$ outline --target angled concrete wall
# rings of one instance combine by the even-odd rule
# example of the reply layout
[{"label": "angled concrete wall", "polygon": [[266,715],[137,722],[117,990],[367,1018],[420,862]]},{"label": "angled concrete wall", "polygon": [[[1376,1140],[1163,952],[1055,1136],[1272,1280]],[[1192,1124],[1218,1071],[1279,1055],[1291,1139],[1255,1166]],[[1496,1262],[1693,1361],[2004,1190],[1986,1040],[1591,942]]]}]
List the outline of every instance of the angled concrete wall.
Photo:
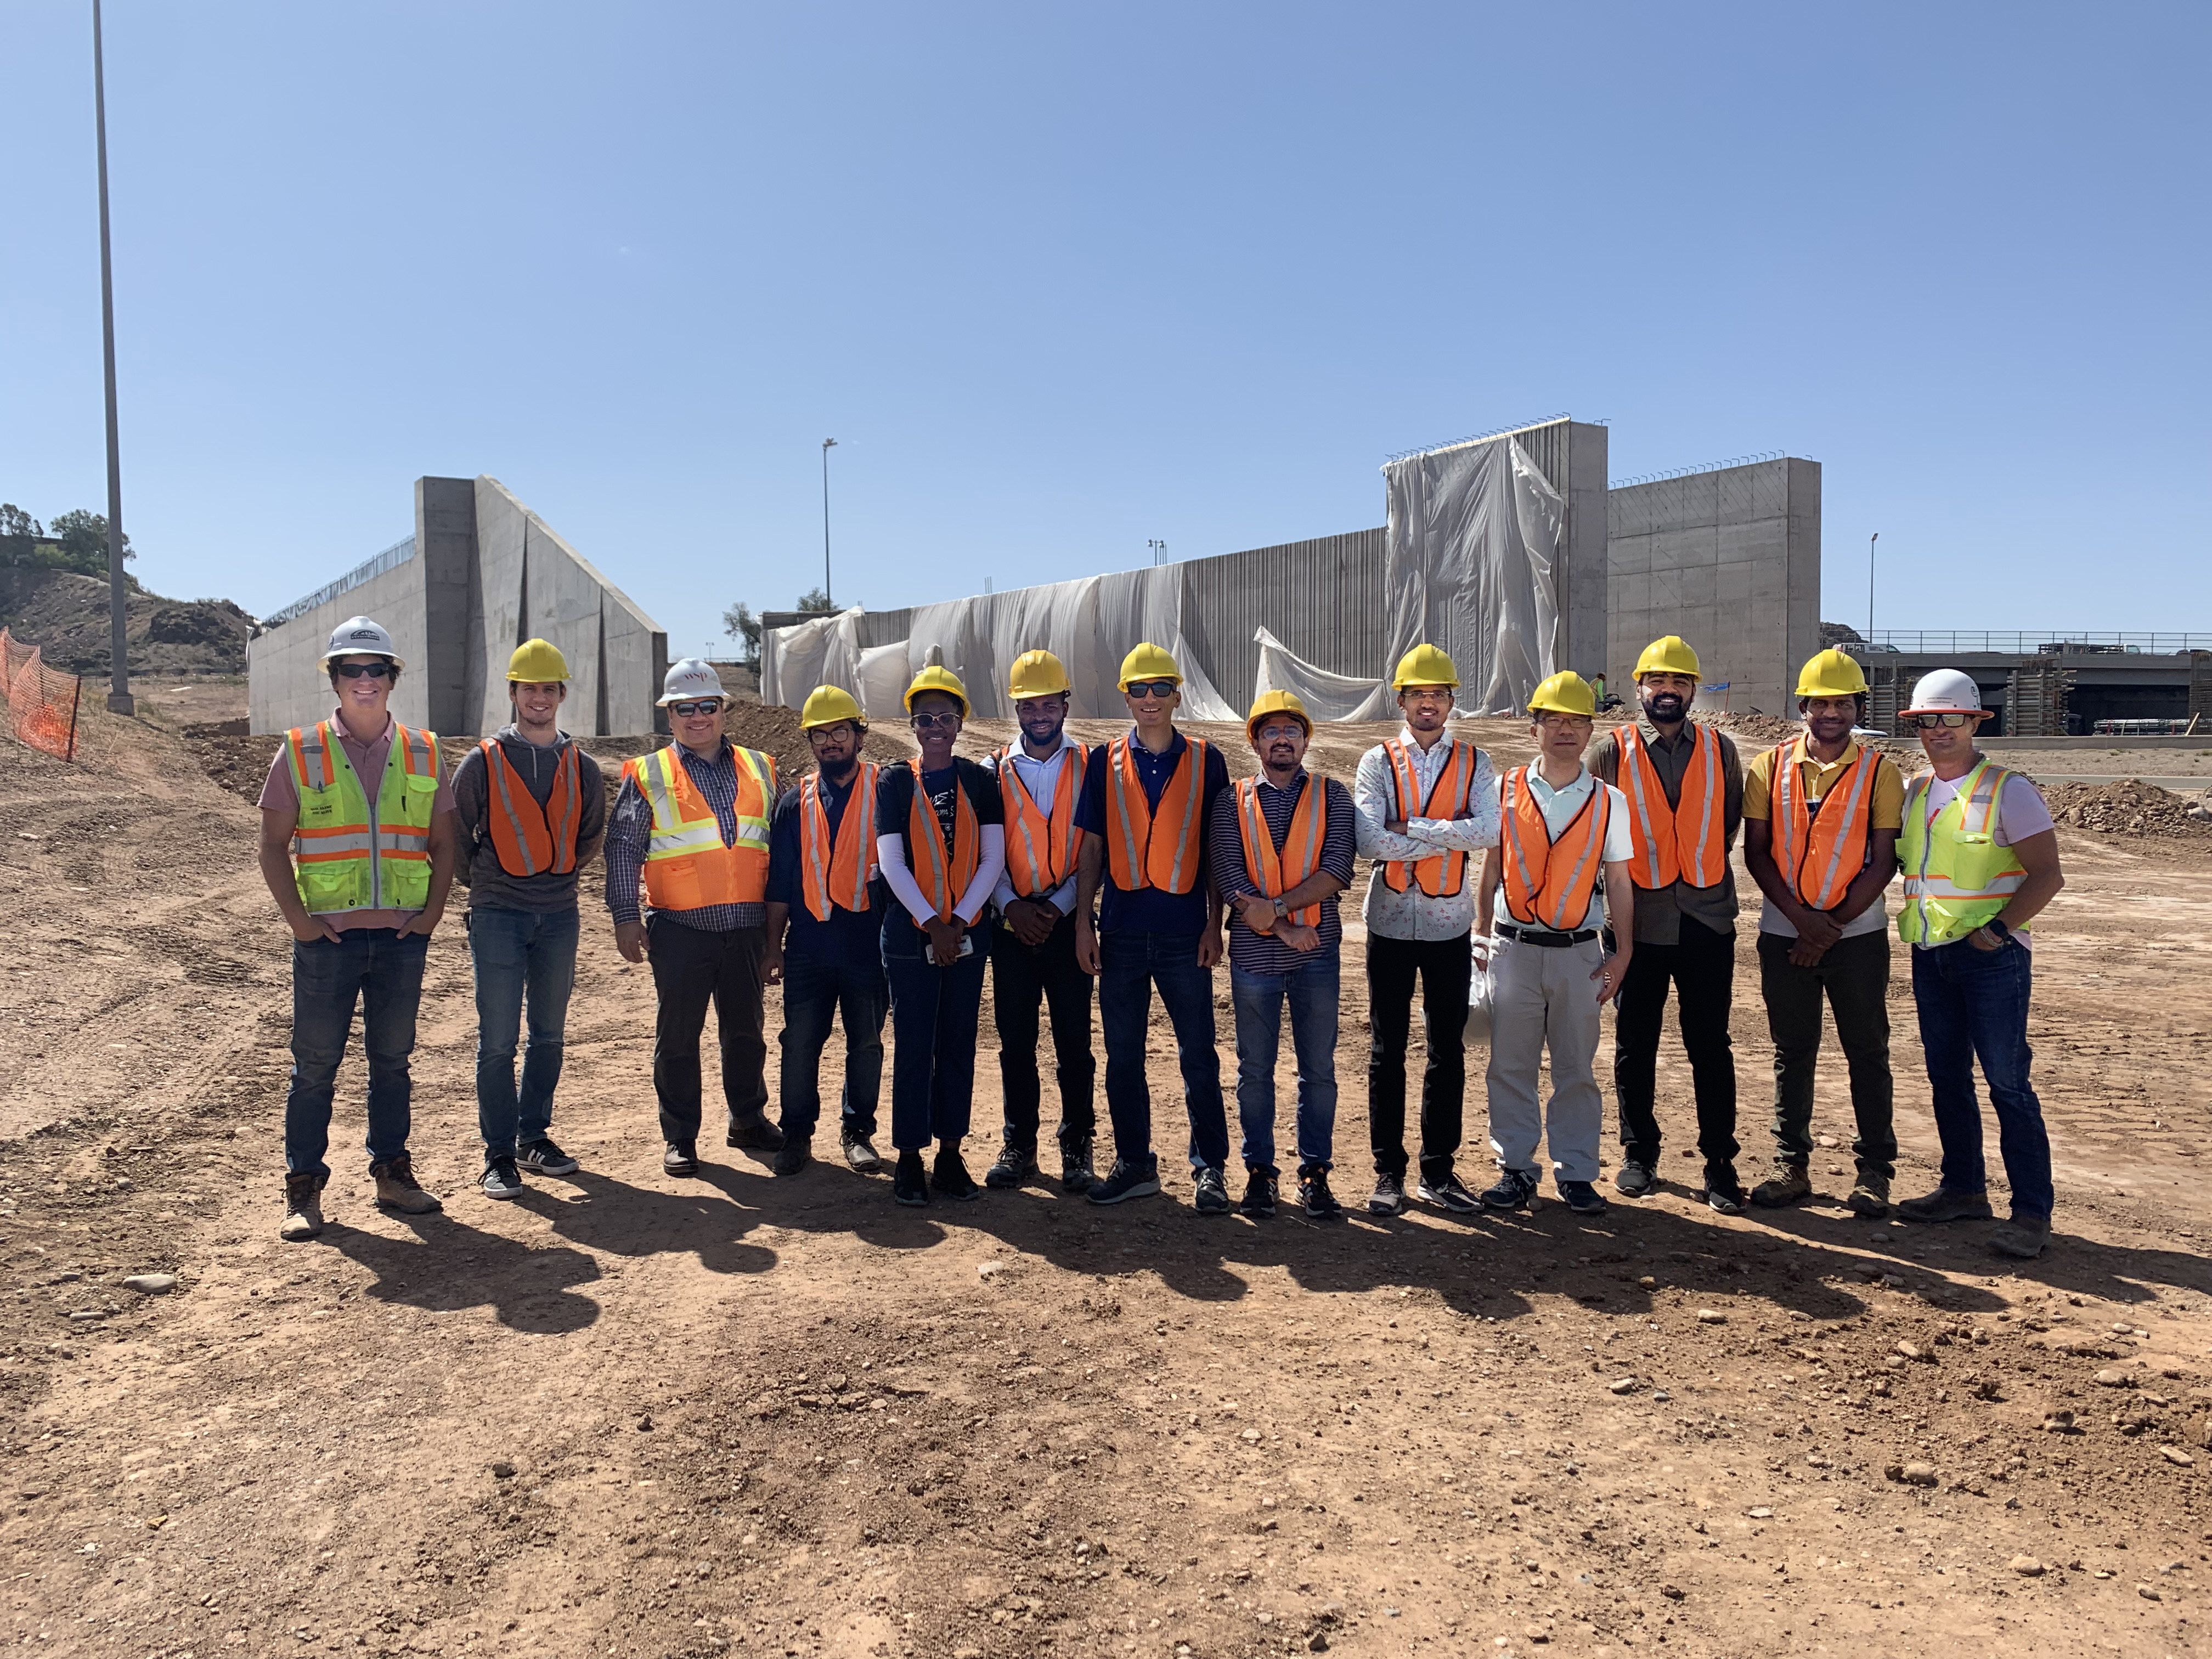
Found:
[{"label": "angled concrete wall", "polygon": [[257,732],[276,732],[327,717],[336,704],[325,672],[319,665],[333,629],[356,615],[366,615],[386,628],[405,666],[390,706],[404,723],[431,725],[435,674],[428,668],[434,656],[426,624],[426,564],[419,542],[414,556],[249,641],[247,656],[250,726]]}]

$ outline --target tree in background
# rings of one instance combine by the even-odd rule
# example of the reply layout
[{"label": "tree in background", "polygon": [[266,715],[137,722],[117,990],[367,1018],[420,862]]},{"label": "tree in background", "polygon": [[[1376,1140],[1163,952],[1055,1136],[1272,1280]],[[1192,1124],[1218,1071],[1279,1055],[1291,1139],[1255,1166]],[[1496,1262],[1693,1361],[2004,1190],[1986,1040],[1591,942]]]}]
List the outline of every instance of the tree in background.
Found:
[{"label": "tree in background", "polygon": [[[108,525],[104,516],[82,508],[60,514],[52,522],[52,533],[60,541],[66,568],[90,575],[106,576],[108,568]],[[136,558],[126,532],[123,538],[123,552],[125,562]]]},{"label": "tree in background", "polygon": [[722,614],[725,635],[739,644],[742,659],[747,665],[757,670],[759,665],[762,626],[746,602],[739,601],[728,607]]},{"label": "tree in background", "polygon": [[0,503],[0,539],[36,538],[45,536],[44,529],[38,521],[13,503]]},{"label": "tree in background", "polygon": [[827,614],[837,610],[823,589],[817,586],[799,596],[794,608],[800,614]]},{"label": "tree in background", "polygon": [[[52,520],[51,537],[33,517],[13,503],[0,503],[0,565],[23,568],[64,570],[104,580],[108,574],[107,526],[104,516],[82,508],[63,514]],[[127,536],[125,539],[125,559],[136,558]],[[135,579],[125,578],[135,587]]]}]

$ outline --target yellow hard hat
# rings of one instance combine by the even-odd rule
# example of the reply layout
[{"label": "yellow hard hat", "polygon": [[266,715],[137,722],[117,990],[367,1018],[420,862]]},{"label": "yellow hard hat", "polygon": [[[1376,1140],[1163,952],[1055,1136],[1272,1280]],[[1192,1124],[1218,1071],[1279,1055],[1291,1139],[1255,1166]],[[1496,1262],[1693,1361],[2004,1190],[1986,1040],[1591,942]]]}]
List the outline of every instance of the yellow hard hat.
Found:
[{"label": "yellow hard hat", "polygon": [[1248,739],[1255,740],[1258,729],[1267,717],[1279,714],[1293,714],[1303,725],[1309,738],[1312,735],[1313,723],[1300,699],[1294,693],[1276,689],[1261,694],[1251,707],[1247,723]]},{"label": "yellow hard hat", "polygon": [[1562,671],[1546,678],[1534,691],[1528,706],[1531,714],[1545,710],[1591,718],[1595,714],[1595,697],[1591,686],[1573,671]]},{"label": "yellow hard hat", "polygon": [[509,682],[540,684],[565,683],[569,678],[568,669],[562,653],[548,641],[534,637],[517,647],[511,656],[506,677]]},{"label": "yellow hard hat", "polygon": [[1394,690],[1401,690],[1410,686],[1443,686],[1456,689],[1460,684],[1455,664],[1448,654],[1439,647],[1425,642],[1418,645],[1404,655],[1398,663],[1392,682]]},{"label": "yellow hard hat", "polygon": [[1183,677],[1171,655],[1165,649],[1149,642],[1142,642],[1128,653],[1121,665],[1117,686],[1125,690],[1131,683],[1170,679],[1180,684]]},{"label": "yellow hard hat", "polygon": [[1017,658],[1010,671],[1008,695],[1013,701],[1069,693],[1073,688],[1064,664],[1052,653],[1041,649],[1026,652]]},{"label": "yellow hard hat", "polygon": [[1701,679],[1700,662],[1697,653],[1680,635],[1668,635],[1653,641],[1644,648],[1636,663],[1632,678],[1639,680],[1648,673],[1662,673],[1686,676],[1693,679]]},{"label": "yellow hard hat", "polygon": [[925,693],[936,692],[953,696],[958,702],[963,721],[971,713],[969,701],[963,682],[952,670],[932,663],[915,676],[904,696],[904,705],[910,714],[915,696]]},{"label": "yellow hard hat", "polygon": [[817,686],[806,698],[801,711],[801,729],[811,729],[850,720],[856,727],[865,730],[867,721],[855,698],[842,687],[825,684]]},{"label": "yellow hard hat", "polygon": [[1869,686],[1861,665],[1847,653],[1833,648],[1822,650],[1807,661],[1801,672],[1796,694],[1799,697],[1855,696],[1868,693]]}]

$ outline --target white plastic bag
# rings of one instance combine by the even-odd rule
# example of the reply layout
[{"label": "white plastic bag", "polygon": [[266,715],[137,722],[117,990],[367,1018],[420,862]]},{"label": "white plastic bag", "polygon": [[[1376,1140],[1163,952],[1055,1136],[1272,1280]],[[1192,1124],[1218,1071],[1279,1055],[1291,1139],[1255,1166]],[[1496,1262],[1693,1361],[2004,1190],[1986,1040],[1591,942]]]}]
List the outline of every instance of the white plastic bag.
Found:
[{"label": "white plastic bag", "polygon": [[1475,968],[1470,980],[1469,1002],[1464,1032],[1464,1042],[1467,1047],[1487,1046],[1491,1036],[1493,989],[1491,969],[1486,960]]}]

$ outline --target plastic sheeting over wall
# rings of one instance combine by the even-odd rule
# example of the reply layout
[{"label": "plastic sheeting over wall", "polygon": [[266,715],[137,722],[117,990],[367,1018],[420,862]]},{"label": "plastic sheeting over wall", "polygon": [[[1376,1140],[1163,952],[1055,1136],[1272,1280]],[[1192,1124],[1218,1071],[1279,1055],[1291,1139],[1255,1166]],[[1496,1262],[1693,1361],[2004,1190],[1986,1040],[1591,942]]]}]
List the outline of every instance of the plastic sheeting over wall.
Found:
[{"label": "plastic sheeting over wall", "polygon": [[1261,652],[1254,700],[1273,690],[1295,694],[1315,720],[1384,720],[1395,717],[1395,707],[1388,679],[1369,679],[1344,676],[1319,668],[1298,658],[1263,627],[1255,634]]}]

